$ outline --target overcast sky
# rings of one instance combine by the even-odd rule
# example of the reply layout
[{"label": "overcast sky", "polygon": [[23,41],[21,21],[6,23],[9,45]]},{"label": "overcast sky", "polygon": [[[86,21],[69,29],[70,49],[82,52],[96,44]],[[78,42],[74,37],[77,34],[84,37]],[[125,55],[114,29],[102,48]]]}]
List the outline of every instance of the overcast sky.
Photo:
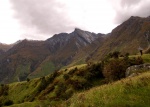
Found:
[{"label": "overcast sky", "polygon": [[150,16],[150,0],[0,0],[0,42],[5,43],[13,43],[21,39],[25,39],[44,40],[56,34],[63,32],[72,32],[75,28],[79,28],[85,30],[86,30],[97,33],[110,33],[112,29],[126,20],[130,17],[132,16],[136,16],[145,17]]}]

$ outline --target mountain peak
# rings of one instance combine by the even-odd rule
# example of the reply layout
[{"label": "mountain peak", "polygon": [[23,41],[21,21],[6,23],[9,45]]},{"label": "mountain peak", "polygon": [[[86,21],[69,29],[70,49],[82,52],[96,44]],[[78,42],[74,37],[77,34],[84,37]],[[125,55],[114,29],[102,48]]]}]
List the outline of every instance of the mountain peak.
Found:
[{"label": "mountain peak", "polygon": [[77,28],[76,27],[74,31],[78,31],[82,29]]},{"label": "mountain peak", "polygon": [[72,32],[75,33],[86,32],[78,28],[74,28],[76,29]]}]

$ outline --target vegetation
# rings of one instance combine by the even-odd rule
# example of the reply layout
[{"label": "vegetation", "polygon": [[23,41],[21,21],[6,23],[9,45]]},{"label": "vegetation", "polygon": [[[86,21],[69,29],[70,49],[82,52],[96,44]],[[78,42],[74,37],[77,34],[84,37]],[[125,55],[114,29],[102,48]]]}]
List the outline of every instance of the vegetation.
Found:
[{"label": "vegetation", "polygon": [[[149,86],[150,78],[150,72],[146,68],[140,69],[138,68],[132,72],[129,72],[130,78],[125,78],[125,73],[127,68],[133,65],[143,64],[137,67],[142,67],[150,64],[144,64],[142,63],[150,63],[150,48],[146,40],[150,41],[149,40],[149,33],[150,25],[148,21],[149,17],[146,18],[132,17],[123,23],[113,30],[112,33],[105,36],[105,38],[103,34],[96,34],[85,31],[79,29],[75,29],[75,31],[69,34],[66,33],[58,34],[51,38],[44,41],[32,41],[24,40],[15,45],[11,48],[11,46],[6,46],[0,43],[0,75],[1,73],[0,82],[2,83],[0,86],[0,106],[19,107],[47,107],[51,106],[58,107],[102,107],[131,107],[138,106],[145,107],[150,105],[149,98],[150,100],[150,93],[149,95],[150,85]],[[141,46],[144,50],[140,54],[137,47]],[[131,77],[134,73],[139,75],[135,77]],[[14,82],[19,81],[11,84],[5,84],[3,83]],[[89,42],[89,37],[90,37],[93,42]],[[145,34],[143,33],[146,32],[145,36],[140,36]],[[63,39],[59,38],[63,35]],[[86,35],[90,36],[86,38]],[[108,55],[105,57],[106,53]],[[10,49],[9,51],[6,50]],[[130,55],[135,54],[137,55]]]},{"label": "vegetation", "polygon": [[150,87],[150,83],[149,85],[150,79],[150,71],[139,76],[131,78],[124,79],[117,82],[93,88],[89,90],[76,94],[73,95],[69,100],[62,104],[57,107],[148,107],[150,104],[150,100],[149,102],[150,96],[150,92],[149,94]]},{"label": "vegetation", "polygon": [[[23,106],[25,107],[29,105],[33,105],[33,107],[40,105],[45,107],[49,105],[56,106],[66,100],[70,101],[72,101],[67,99],[71,98],[74,93],[88,90],[92,88],[93,87],[101,86],[101,85],[109,83],[114,81],[119,80],[125,77],[125,72],[128,66],[135,65],[143,63],[143,61],[148,61],[149,55],[143,55],[142,57],[136,56],[128,56],[128,54],[123,57],[110,57],[100,62],[96,63],[88,62],[88,64],[85,64],[71,67],[56,71],[53,73],[47,76],[43,76],[40,78],[35,79],[31,79],[27,78],[25,82],[19,82],[7,85],[3,84],[1,85],[0,90],[0,101],[2,106],[6,105],[8,106],[12,105],[12,107]],[[70,106],[72,106],[71,102],[70,104],[69,102]],[[66,104],[68,103],[67,101]]]}]

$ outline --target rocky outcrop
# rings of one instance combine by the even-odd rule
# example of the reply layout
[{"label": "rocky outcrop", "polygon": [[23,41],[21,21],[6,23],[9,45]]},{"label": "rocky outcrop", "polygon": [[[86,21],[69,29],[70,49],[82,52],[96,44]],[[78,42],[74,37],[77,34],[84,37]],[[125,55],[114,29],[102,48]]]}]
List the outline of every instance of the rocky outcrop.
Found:
[{"label": "rocky outcrop", "polygon": [[141,73],[142,72],[150,70],[150,63],[145,63],[147,64],[136,65],[128,67],[125,74],[127,78],[128,77],[132,77],[137,75]]}]

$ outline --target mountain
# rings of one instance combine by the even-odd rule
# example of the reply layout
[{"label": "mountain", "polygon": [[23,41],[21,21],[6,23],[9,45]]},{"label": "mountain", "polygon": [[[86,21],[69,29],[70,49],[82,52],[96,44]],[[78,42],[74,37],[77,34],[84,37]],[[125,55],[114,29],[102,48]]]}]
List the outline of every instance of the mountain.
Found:
[{"label": "mountain", "polygon": [[[146,49],[148,48],[148,44],[147,39],[145,36],[145,33],[149,31],[150,31],[150,17],[143,18],[139,17],[135,17],[133,16],[128,19],[128,20],[124,22],[120,25],[118,26],[114,29],[112,31],[103,43],[99,49],[97,49],[97,53],[96,51],[91,58],[92,62],[94,60],[103,59],[105,55],[111,53],[109,52],[120,51],[121,53],[122,54],[128,53],[133,54],[137,54],[139,52],[138,48],[140,47],[144,49]],[[149,37],[150,39],[150,35],[149,33]]]},{"label": "mountain", "polygon": [[63,33],[57,34],[50,38],[45,41],[33,41],[25,40],[21,41],[6,52],[4,56],[1,58],[0,62],[0,75],[1,73],[0,80],[2,82],[7,82],[20,81],[24,80],[28,77],[29,78],[33,78],[41,76],[44,76],[60,68],[68,65],[72,63],[76,64],[82,62],[84,62],[88,55],[94,50],[103,42],[104,38],[103,39],[104,34],[97,34],[86,31],[80,30],[81,29],[76,29],[71,33]]},{"label": "mountain", "polygon": [[0,50],[6,51],[9,50],[12,46],[13,48],[13,44],[7,45],[9,44],[6,44],[0,43]]},{"label": "mountain", "polygon": [[26,79],[27,78],[34,78],[44,76],[49,74],[62,68],[68,67],[89,62],[96,62],[101,60],[105,58],[105,56],[111,52],[118,51],[120,51],[122,55],[126,54],[127,53],[132,54],[136,54],[139,52],[138,48],[140,47],[144,49],[144,50],[148,48],[148,43],[150,36],[149,32],[150,30],[150,17],[143,18],[139,17],[134,17],[132,16],[126,21],[121,24],[114,29],[113,29],[111,33],[104,35],[106,34],[97,34],[79,29],[77,28],[71,33],[64,33],[56,34],[52,37],[44,41],[32,41],[26,40],[20,41],[11,48],[5,52],[1,50],[0,53],[0,81],[2,82],[6,82],[21,81]]}]

